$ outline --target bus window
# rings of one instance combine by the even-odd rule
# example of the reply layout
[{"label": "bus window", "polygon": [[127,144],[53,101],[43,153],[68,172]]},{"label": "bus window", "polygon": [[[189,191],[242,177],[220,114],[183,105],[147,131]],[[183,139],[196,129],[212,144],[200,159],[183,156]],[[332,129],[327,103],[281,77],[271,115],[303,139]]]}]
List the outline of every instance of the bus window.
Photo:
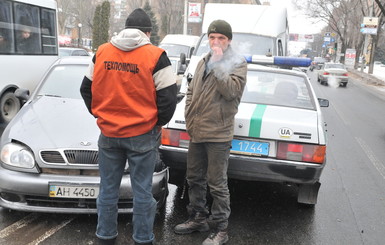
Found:
[{"label": "bus window", "polygon": [[11,3],[7,1],[1,1],[0,4],[0,53],[5,54],[14,52],[14,42],[12,32],[12,18]]},{"label": "bus window", "polygon": [[56,19],[55,11],[46,9],[42,9],[41,12],[41,29],[42,39],[43,53],[46,54],[57,54],[57,44],[55,19]]},{"label": "bus window", "polygon": [[28,54],[36,54],[41,53],[40,30],[39,25],[40,27],[40,21],[39,8],[35,6],[27,5],[28,4],[15,3],[15,16],[16,50],[17,53]]}]

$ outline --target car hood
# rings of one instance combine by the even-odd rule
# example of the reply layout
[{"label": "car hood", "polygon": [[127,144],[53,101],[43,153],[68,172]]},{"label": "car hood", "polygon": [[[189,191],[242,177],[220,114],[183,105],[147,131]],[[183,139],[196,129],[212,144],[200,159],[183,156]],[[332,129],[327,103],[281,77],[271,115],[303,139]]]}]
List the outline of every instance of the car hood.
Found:
[{"label": "car hood", "polygon": [[59,98],[43,96],[25,105],[8,125],[2,135],[2,145],[12,140],[16,140],[25,144],[31,148],[36,153],[43,149],[83,149],[97,149],[97,140],[100,132],[96,124],[96,120],[88,111],[84,103],[81,99],[75,99]]},{"label": "car hood", "polygon": [[[241,103],[238,108],[238,112],[235,117],[234,130],[234,137],[250,137],[271,140],[278,140],[299,142],[319,144],[318,119],[318,114],[316,110],[303,109],[279,106],[267,105],[262,105],[247,103]],[[184,105],[185,99],[179,103],[173,117],[167,127],[170,128],[181,129],[185,130]]]}]

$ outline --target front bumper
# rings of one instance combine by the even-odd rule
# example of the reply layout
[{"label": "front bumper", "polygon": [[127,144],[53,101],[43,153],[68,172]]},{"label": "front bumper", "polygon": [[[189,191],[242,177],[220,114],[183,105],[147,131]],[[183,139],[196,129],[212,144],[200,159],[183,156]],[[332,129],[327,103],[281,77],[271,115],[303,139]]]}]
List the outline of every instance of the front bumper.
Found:
[{"label": "front bumper", "polygon": [[[258,157],[230,154],[229,161],[228,174],[228,178],[252,181],[279,182],[283,183],[312,184],[319,181],[321,174],[325,164],[315,164],[303,162],[280,160],[269,158]],[[168,167],[182,170],[186,169],[187,149],[161,145],[160,148],[162,159]]]},{"label": "front bumper", "polygon": [[[49,182],[64,183],[70,183],[90,185],[94,184],[98,185],[100,180],[99,176],[77,176],[27,173],[8,170],[0,166],[0,207],[21,211],[32,212],[59,213],[77,213],[82,214],[97,213],[96,204],[96,199],[68,198],[55,198],[49,197]],[[161,171],[153,174],[153,185],[152,189],[153,195],[157,202],[159,207],[163,206],[168,194],[168,167]],[[120,197],[118,205],[118,209],[119,213],[132,213],[133,209],[133,194],[129,175],[124,175],[121,182],[120,191]]]}]

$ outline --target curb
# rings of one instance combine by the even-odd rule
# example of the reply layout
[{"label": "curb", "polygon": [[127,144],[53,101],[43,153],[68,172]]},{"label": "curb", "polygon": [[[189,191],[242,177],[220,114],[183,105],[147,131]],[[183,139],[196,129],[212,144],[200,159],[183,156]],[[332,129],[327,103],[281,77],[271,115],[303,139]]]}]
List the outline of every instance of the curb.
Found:
[{"label": "curb", "polygon": [[382,80],[374,76],[373,75],[358,71],[354,69],[348,68],[348,71],[352,76],[353,77],[363,83],[365,83],[371,85],[381,86],[385,86],[385,81]]}]

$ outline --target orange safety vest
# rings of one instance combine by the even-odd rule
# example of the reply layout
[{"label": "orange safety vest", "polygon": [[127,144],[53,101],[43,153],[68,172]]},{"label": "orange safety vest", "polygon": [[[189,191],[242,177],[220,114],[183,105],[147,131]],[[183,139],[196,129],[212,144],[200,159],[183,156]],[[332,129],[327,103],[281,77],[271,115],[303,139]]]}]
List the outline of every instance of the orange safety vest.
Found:
[{"label": "orange safety vest", "polygon": [[157,114],[156,91],[153,76],[154,69],[160,57],[164,50],[149,44],[128,52],[120,50],[111,44],[107,43],[99,47],[96,56],[92,85],[92,112],[97,118],[97,123],[104,136],[111,137],[116,137],[120,138],[137,136],[148,132],[156,125],[157,119]]}]

